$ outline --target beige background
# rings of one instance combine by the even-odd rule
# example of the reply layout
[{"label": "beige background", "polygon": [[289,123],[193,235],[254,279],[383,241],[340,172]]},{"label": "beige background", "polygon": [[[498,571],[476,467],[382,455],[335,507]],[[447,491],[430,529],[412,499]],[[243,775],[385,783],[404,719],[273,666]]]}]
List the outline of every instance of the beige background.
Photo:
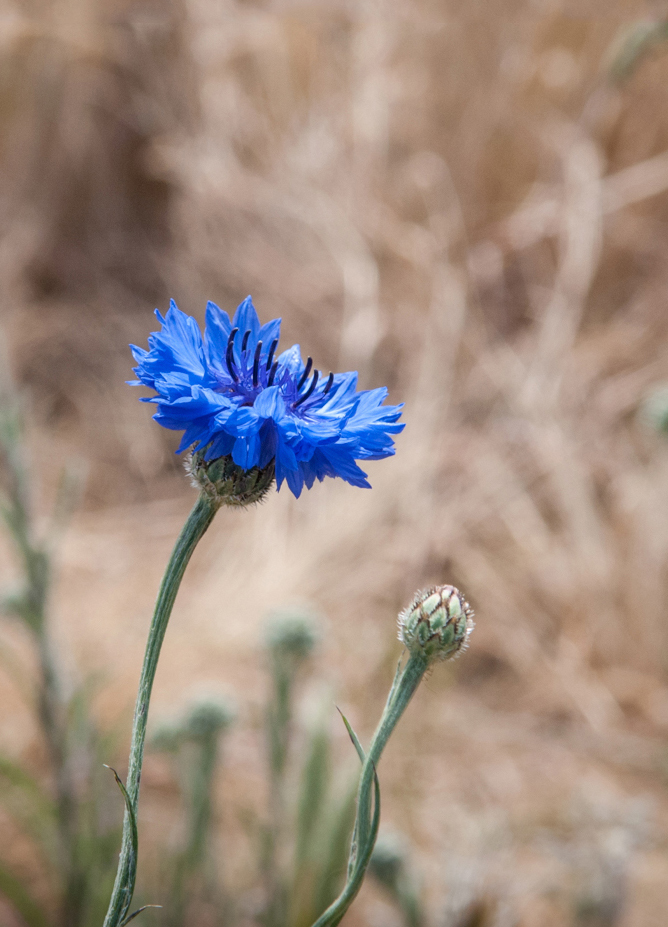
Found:
[{"label": "beige background", "polygon": [[[407,402],[395,459],[369,464],[372,492],[334,481],[293,500],[285,490],[251,512],[221,512],[192,563],[170,625],[156,687],[154,716],[176,711],[198,684],[233,693],[243,722],[230,733],[221,785],[223,831],[239,840],[226,871],[240,884],[252,884],[241,821],[249,808],[262,806],[260,723],[267,683],[261,648],[263,617],[271,607],[305,599],[326,615],[326,631],[303,710],[305,720],[323,697],[344,707],[361,733],[369,736],[398,656],[394,618],[418,587],[450,581],[464,589],[478,616],[470,652],[454,666],[437,668],[412,703],[381,765],[386,822],[409,835],[435,925],[441,925],[447,892],[482,892],[496,911],[489,923],[536,927],[571,925],[573,897],[594,884],[627,887],[622,927],[664,927],[668,870],[666,556],[668,552],[668,445],[637,417],[645,395],[668,377],[666,348],[668,273],[668,43],[652,49],[620,83],[611,77],[621,31],[665,11],[661,3],[458,2],[240,2],[176,0],[172,3],[5,3],[0,19],[0,304],[10,372],[28,397],[29,440],[45,513],[62,463],[72,458],[89,471],[84,502],[63,543],[53,611],[56,638],[72,679],[92,674],[99,680],[94,709],[103,723],[119,725],[122,758],[148,620],[164,562],[194,495],[173,453],[178,437],[159,428],[129,386],[129,340],[143,345],[170,297],[202,322],[208,297],[230,311],[250,291],[263,320],[282,315],[284,347],[297,340],[322,370],[359,368],[362,387],[389,386],[392,400]],[[173,827],[176,792],[166,764],[154,756],[147,762],[142,820],[146,856]],[[11,682],[0,674],[0,744],[40,772],[43,753]],[[366,887],[345,923],[391,927],[396,917],[377,891]],[[28,846],[15,839],[15,860],[45,893]],[[351,752],[332,706],[332,728],[343,767]],[[0,638],[27,658],[26,641],[5,623]],[[8,581],[15,566],[5,549],[1,566]]]}]

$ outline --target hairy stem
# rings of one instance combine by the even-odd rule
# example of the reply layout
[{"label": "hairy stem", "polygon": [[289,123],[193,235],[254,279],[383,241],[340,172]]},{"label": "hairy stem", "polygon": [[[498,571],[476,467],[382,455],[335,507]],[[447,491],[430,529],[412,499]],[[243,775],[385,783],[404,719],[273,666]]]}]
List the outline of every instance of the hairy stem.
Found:
[{"label": "hairy stem", "polygon": [[427,668],[427,659],[420,654],[412,654],[391,689],[380,721],[372,739],[362,770],[358,795],[358,826],[357,835],[359,844],[363,845],[368,837],[371,815],[370,804],[374,771],[377,767],[382,753],[395,727],[417,688]]},{"label": "hairy stem", "polygon": [[358,805],[349,860],[347,881],[340,895],[318,919],[312,927],[336,927],[341,921],[361,887],[375,841],[378,806],[372,815],[372,804],[375,779],[376,783],[376,803],[380,799],[377,787],[376,769],[382,753],[396,725],[421,681],[428,664],[427,658],[420,654],[412,654],[404,667],[398,669],[382,715],[366,756],[353,733],[352,735],[359,754],[364,757],[358,792]]},{"label": "hairy stem", "polygon": [[[176,543],[161,584],[148,637],[135,708],[126,788],[128,797],[135,814],[137,809],[149,706],[159,655],[167,626],[178,590],[187,565],[197,544],[211,523],[219,505],[214,499],[202,493],[199,497],[188,518]],[[123,830],[122,844],[116,878],[107,914],[104,923],[104,927],[120,927],[128,912],[135,886],[137,861],[134,853],[131,815],[126,807]]]}]

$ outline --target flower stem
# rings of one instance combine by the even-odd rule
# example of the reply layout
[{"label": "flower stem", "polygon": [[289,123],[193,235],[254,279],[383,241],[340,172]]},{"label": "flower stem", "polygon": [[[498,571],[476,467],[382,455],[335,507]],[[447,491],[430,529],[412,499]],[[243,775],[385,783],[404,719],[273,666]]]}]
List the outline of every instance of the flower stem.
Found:
[{"label": "flower stem", "polygon": [[[202,493],[195,504],[177,540],[160,587],[150,628],[140,679],[135,709],[126,787],[128,799],[135,814],[137,810],[149,706],[151,693],[162,643],[177,593],[188,562],[197,544],[211,523],[220,503],[216,500]],[[104,923],[104,927],[120,927],[127,915],[135,886],[137,862],[133,841],[131,815],[126,807],[123,830],[122,844],[116,878],[107,914]]]},{"label": "flower stem", "polygon": [[366,756],[347,723],[347,725],[363,763],[359,784],[357,813],[353,833],[346,884],[338,897],[317,920],[312,927],[336,927],[341,921],[361,887],[374,845],[377,828],[378,805],[372,815],[372,795],[376,778],[376,804],[380,798],[377,788],[376,769],[382,753],[396,725],[416,690],[428,666],[428,660],[422,653],[411,654],[403,668],[400,663],[382,715]]},{"label": "flower stem", "polygon": [[382,716],[372,739],[361,773],[358,797],[358,845],[364,845],[368,836],[371,816],[370,802],[374,770],[378,764],[382,753],[395,727],[416,690],[427,668],[427,659],[420,654],[411,654],[404,667],[398,672],[388,697]]}]

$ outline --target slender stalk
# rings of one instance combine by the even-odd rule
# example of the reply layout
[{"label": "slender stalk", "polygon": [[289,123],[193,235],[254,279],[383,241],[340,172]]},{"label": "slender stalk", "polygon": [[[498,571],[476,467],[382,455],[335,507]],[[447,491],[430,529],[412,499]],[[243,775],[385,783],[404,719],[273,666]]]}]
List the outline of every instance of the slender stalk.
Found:
[{"label": "slender stalk", "polygon": [[58,829],[63,871],[63,893],[60,919],[63,927],[79,927],[84,890],[85,875],[81,870],[77,852],[77,802],[67,741],[67,725],[64,717],[65,705],[59,675],[45,622],[41,622],[36,633],[41,677],[38,698],[38,715],[47,744],[55,777],[56,788]]},{"label": "slender stalk", "polygon": [[[202,493],[195,504],[183,528],[173,551],[161,584],[149,633],[140,679],[134,717],[127,779],[126,783],[127,799],[135,815],[137,809],[149,706],[160,651],[175,599],[188,562],[197,544],[208,528],[219,506],[216,500]],[[104,923],[104,927],[120,927],[126,917],[131,902],[135,884],[137,863],[134,850],[132,816],[126,807],[123,830],[122,844],[116,878],[107,914]]]},{"label": "slender stalk", "polygon": [[357,833],[358,845],[364,845],[368,837],[370,827],[371,813],[370,805],[374,772],[377,767],[382,753],[395,727],[417,688],[426,670],[428,661],[422,654],[411,654],[406,664],[391,689],[381,718],[369,748],[361,773],[358,797],[358,820]]},{"label": "slender stalk", "polygon": [[288,888],[281,847],[285,840],[286,809],[285,774],[290,745],[293,693],[300,666],[312,651],[317,639],[317,633],[310,615],[296,611],[274,612],[267,629],[267,642],[270,659],[273,689],[266,716],[270,790],[269,819],[264,835],[262,858],[262,872],[266,889],[266,904],[262,920],[265,927],[285,927],[288,915]]},{"label": "slender stalk", "polygon": [[370,858],[377,830],[378,806],[372,815],[372,795],[376,779],[376,803],[380,797],[377,788],[376,769],[384,748],[396,725],[417,688],[428,665],[428,659],[421,653],[412,653],[403,669],[399,666],[382,715],[366,756],[350,728],[350,732],[360,756],[364,757],[358,792],[358,805],[349,861],[347,882],[339,896],[318,919],[312,927],[335,927],[339,924],[361,887]]},{"label": "slender stalk", "polygon": [[0,458],[3,464],[4,499],[0,505],[0,511],[22,562],[25,582],[22,593],[14,599],[15,614],[25,623],[33,635],[38,661],[38,681],[35,707],[49,755],[55,781],[59,862],[62,879],[62,893],[58,918],[59,927],[79,927],[85,877],[77,859],[77,798],[69,754],[66,713],[67,701],[63,692],[62,675],[50,636],[47,606],[51,582],[51,559],[48,545],[37,540],[32,515],[29,480],[30,471],[23,452],[21,419],[17,405],[10,399],[0,413]]}]

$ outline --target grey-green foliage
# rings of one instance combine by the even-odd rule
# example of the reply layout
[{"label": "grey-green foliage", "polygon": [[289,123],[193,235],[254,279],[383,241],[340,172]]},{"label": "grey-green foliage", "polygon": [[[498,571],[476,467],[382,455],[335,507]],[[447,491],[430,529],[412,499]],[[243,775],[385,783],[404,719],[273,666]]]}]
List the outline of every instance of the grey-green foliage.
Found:
[{"label": "grey-green foliage", "polygon": [[339,895],[314,923],[313,927],[336,927],[341,921],[361,888],[376,841],[380,819],[380,789],[377,772],[377,767],[384,749],[398,722],[418,687],[430,663],[440,657],[439,652],[427,654],[422,650],[416,649],[398,663],[394,679],[380,720],[366,754],[346,718],[342,716],[347,729],[362,764],[357,793],[357,807],[348,862],[346,882]]},{"label": "grey-green foliage", "polygon": [[419,890],[408,864],[408,855],[405,842],[399,835],[390,833],[381,833],[374,848],[369,865],[369,871],[388,892],[401,911],[407,927],[422,927],[423,917],[419,897]]},{"label": "grey-green foliage", "polygon": [[333,900],[342,883],[348,856],[350,833],[355,817],[355,788],[353,782],[338,792],[332,781],[331,748],[329,725],[322,717],[309,735],[306,745],[304,765],[300,776],[295,817],[295,843],[291,866],[290,888],[287,923],[292,927],[309,927]]},{"label": "grey-green foliage", "polygon": [[[345,878],[352,824],[355,816],[355,783],[350,779],[344,787],[333,781],[330,736],[331,705],[306,732],[293,724],[298,680],[308,672],[308,659],[318,639],[317,622],[309,612],[288,610],[271,614],[266,635],[271,683],[266,707],[267,773],[272,799],[270,817],[264,829],[260,865],[267,897],[262,921],[273,927],[309,927],[333,900]],[[208,917],[228,926],[235,924],[242,900],[226,883],[220,866],[212,867],[208,841],[216,813],[213,784],[225,754],[219,749],[220,738],[233,719],[233,712],[225,702],[209,698],[192,703],[179,718],[159,722],[152,731],[151,746],[172,756],[176,764],[184,803],[185,825],[182,845],[168,866],[163,864],[162,879],[169,887],[159,922],[170,927],[180,927],[190,922],[191,915],[208,904]],[[298,742],[303,749],[304,763],[294,762]]]},{"label": "grey-green foliage", "polygon": [[134,713],[128,768],[124,797],[126,802],[121,847],[116,875],[103,927],[122,927],[143,910],[130,911],[137,879],[137,836],[135,830],[135,818],[138,806],[150,700],[161,648],[179,587],[186,568],[198,543],[210,525],[220,503],[200,493],[177,539],[160,586],[150,627],[140,678]]},{"label": "grey-green foliage", "polygon": [[[387,742],[427,669],[430,660],[421,652],[410,654],[407,660],[399,664],[380,722],[366,754],[344,715],[343,720],[362,766],[354,807],[349,796],[335,812],[328,810],[329,744],[324,729],[312,733],[302,778],[297,816],[296,843],[292,857],[292,878],[278,850],[289,830],[286,800],[286,772],[292,725],[294,687],[298,671],[313,647],[317,635],[310,629],[308,616],[284,614],[273,620],[267,636],[273,684],[267,716],[268,751],[270,778],[270,819],[266,837],[263,869],[266,883],[267,902],[264,920],[266,927],[337,927],[362,885],[376,841],[380,817],[380,791],[376,767]],[[351,841],[343,839],[353,807],[355,811]],[[414,904],[412,924],[419,924],[419,912]],[[337,897],[337,883],[341,887]]]},{"label": "grey-green foliage", "polygon": [[646,397],[641,406],[639,411],[639,415],[642,422],[659,432],[668,433],[668,386],[663,385],[658,387]]},{"label": "grey-green foliage", "polygon": [[639,20],[624,28],[623,32],[617,37],[608,55],[608,73],[611,80],[616,83],[621,83],[630,78],[644,58],[668,39],[668,20],[664,19]]},{"label": "grey-green foliage", "polygon": [[213,695],[205,695],[193,700],[180,718],[158,724],[150,741],[153,748],[171,754],[177,761],[185,807],[185,839],[175,856],[163,867],[169,888],[161,923],[167,927],[180,927],[188,923],[195,905],[209,905],[211,916],[221,923],[231,923],[233,904],[225,895],[219,866],[214,866],[210,843],[216,815],[214,792],[216,778],[221,761],[221,738],[236,718],[236,711],[229,700]]},{"label": "grey-green foliage", "polygon": [[24,446],[20,403],[14,395],[5,393],[0,396],[0,511],[19,566],[19,581],[15,588],[0,595],[0,613],[27,628],[36,658],[36,674],[17,664],[6,646],[0,645],[4,670],[8,670],[38,723],[48,756],[50,781],[43,782],[12,757],[0,756],[0,800],[24,832],[31,838],[56,890],[57,903],[46,908],[32,897],[30,886],[20,881],[7,865],[0,865],[0,892],[30,927],[92,927],[99,924],[101,899],[108,893],[113,864],[112,832],[100,826],[102,793],[97,769],[102,738],[86,712],[91,690],[79,687],[67,692],[50,633],[48,604],[53,572],[52,551],[77,500],[82,478],[73,472],[63,473],[48,528],[42,535],[36,530],[31,498],[31,472]]},{"label": "grey-green foliage", "polygon": [[291,736],[293,732],[294,688],[301,669],[313,650],[317,640],[316,624],[311,613],[301,609],[272,612],[267,622],[266,641],[271,679],[271,688],[266,709],[266,725],[269,791],[269,818],[262,839],[261,865],[266,897],[264,919],[266,927],[283,927],[288,916],[289,906],[289,878],[286,872],[283,851],[288,829],[287,818],[286,770]]},{"label": "grey-green foliage", "polygon": [[[5,615],[24,624],[32,638],[39,668],[29,695],[48,750],[52,783],[43,783],[12,758],[0,758],[0,798],[36,844],[57,888],[58,904],[47,909],[32,897],[28,885],[0,863],[0,891],[29,927],[99,927],[107,911],[105,924],[121,927],[146,907],[129,914],[137,867],[136,810],[148,704],[159,649],[178,585],[191,553],[213,517],[214,507],[201,496],[177,543],[160,590],[140,686],[127,787],[116,777],[127,806],[120,863],[114,880],[118,831],[101,827],[104,801],[109,799],[108,779],[100,786],[101,759],[111,751],[89,716],[90,687],[79,687],[67,694],[50,636],[48,602],[51,583],[53,542],[74,499],[72,479],[63,479],[50,534],[42,538],[35,530],[29,497],[30,475],[21,442],[21,423],[16,405],[0,408],[0,451],[2,455],[2,515],[21,567],[20,586],[0,598]],[[294,763],[296,732],[293,720],[297,685],[319,637],[313,615],[301,609],[273,613],[266,636],[271,682],[266,714],[269,808],[260,863],[266,898],[262,919],[266,927],[336,927],[359,890],[372,857],[380,819],[380,790],[376,769],[382,750],[427,668],[428,658],[415,652],[399,667],[379,725],[366,753],[344,716],[343,720],[362,766],[357,787],[337,788],[332,781],[329,722],[322,719],[307,734],[304,765]],[[220,760],[219,739],[234,717],[228,706],[210,699],[194,703],[180,721],[157,730],[154,744],[188,760],[184,792],[187,815],[186,839],[169,869],[170,892],[161,924],[179,927],[191,922],[192,903],[208,903],[208,922],[234,927],[239,898],[226,891],[220,875],[211,865],[210,839],[215,813],[213,788]],[[392,881],[386,880],[412,927],[421,924],[417,901],[396,872]],[[20,667],[15,674],[20,681],[27,676]]]},{"label": "grey-green foliage", "polygon": [[267,709],[267,727],[269,743],[270,780],[274,805],[283,804],[283,780],[290,736],[293,705],[293,689],[300,669],[315,647],[318,636],[314,617],[309,611],[284,609],[271,614],[267,623],[266,640],[272,679],[272,692]]},{"label": "grey-green foliage", "polygon": [[333,900],[345,879],[351,829],[355,814],[355,789],[352,782],[342,785],[333,781],[330,734],[331,707],[320,715],[317,721],[305,735],[303,745],[304,765],[289,763],[301,733],[294,730],[293,719],[296,686],[319,639],[318,618],[306,609],[285,609],[272,613],[268,620],[266,638],[272,684],[267,709],[267,750],[270,785],[270,814],[264,840],[263,871],[267,901],[264,917],[266,927],[309,927]]}]

